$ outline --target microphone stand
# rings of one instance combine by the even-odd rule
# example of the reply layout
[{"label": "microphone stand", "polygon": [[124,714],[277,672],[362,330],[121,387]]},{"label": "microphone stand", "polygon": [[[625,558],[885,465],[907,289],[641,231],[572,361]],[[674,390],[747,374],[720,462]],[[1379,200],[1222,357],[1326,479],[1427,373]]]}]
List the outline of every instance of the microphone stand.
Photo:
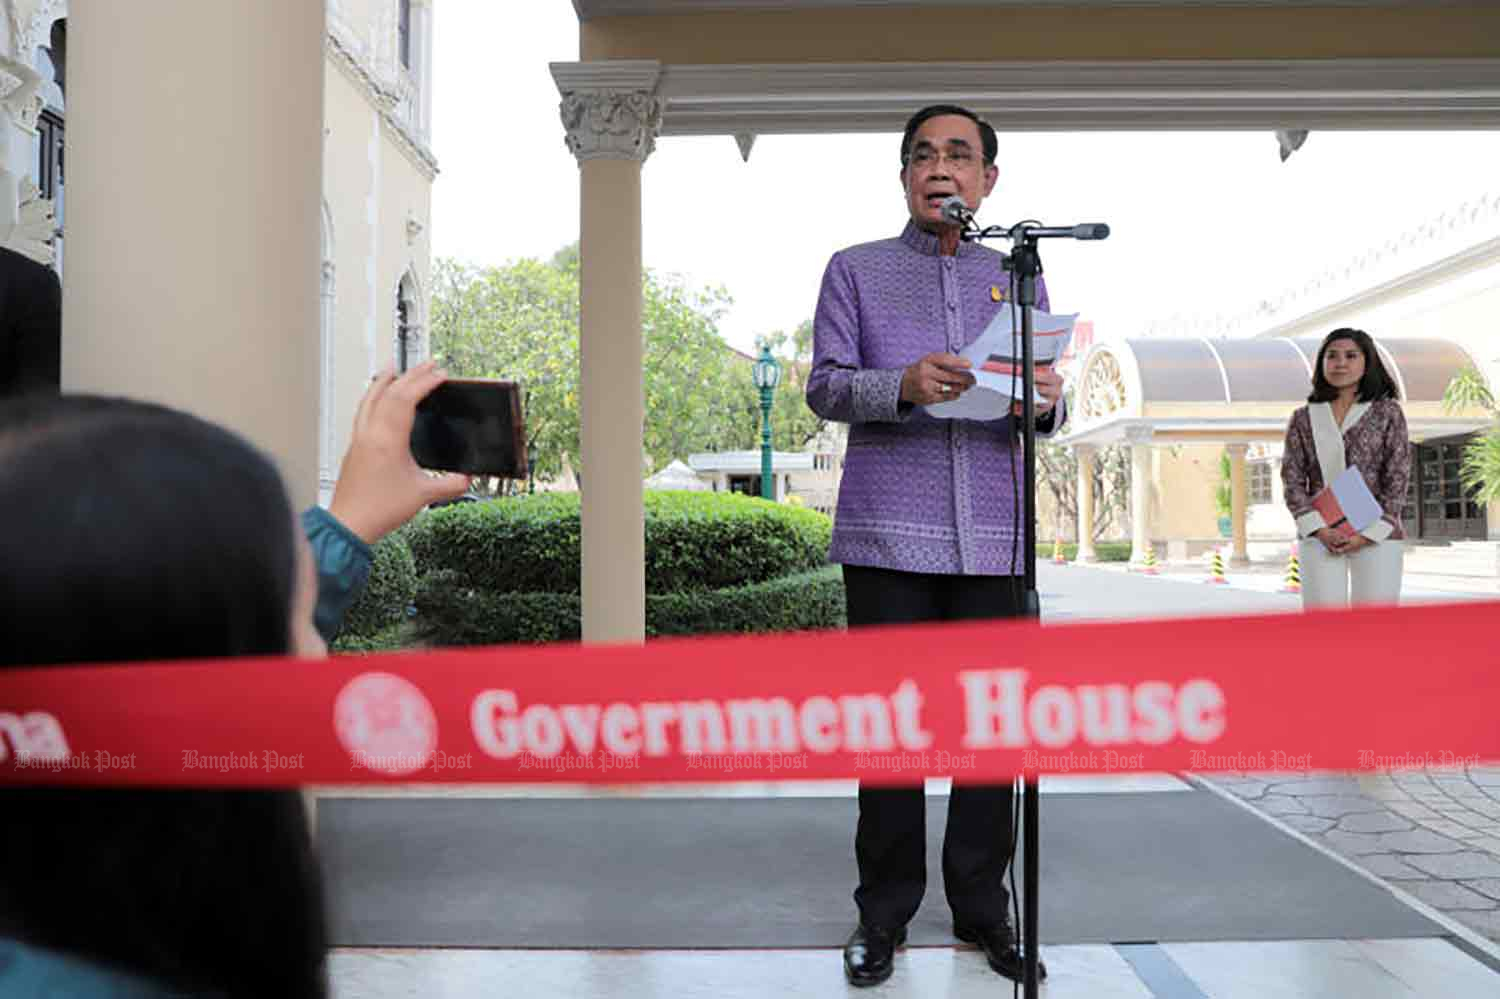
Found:
[{"label": "microphone stand", "polygon": [[[1108,226],[1044,227],[1027,221],[1011,227],[994,226],[979,230],[966,218],[963,240],[976,241],[991,238],[1006,238],[1012,242],[1012,251],[1002,265],[1019,279],[1017,302],[1021,306],[1022,373],[1023,395],[1021,417],[1024,461],[1023,616],[1039,620],[1040,606],[1036,583],[1036,536],[1035,503],[1036,487],[1033,310],[1037,303],[1037,278],[1043,271],[1036,240],[1048,237],[1100,239],[1108,237]],[[1023,870],[1023,900],[1021,938],[1023,965],[1022,981],[1025,999],[1038,999],[1039,825],[1039,775],[1030,772],[1022,776],[1022,836],[1025,847]]]}]

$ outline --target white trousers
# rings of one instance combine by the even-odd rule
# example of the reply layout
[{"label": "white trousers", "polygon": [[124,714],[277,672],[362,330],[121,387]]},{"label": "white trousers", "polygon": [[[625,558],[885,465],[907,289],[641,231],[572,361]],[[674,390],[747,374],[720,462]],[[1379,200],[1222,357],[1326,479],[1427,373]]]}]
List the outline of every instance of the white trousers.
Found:
[{"label": "white trousers", "polygon": [[1365,604],[1396,604],[1400,596],[1404,542],[1389,540],[1368,546],[1348,555],[1333,555],[1314,537],[1299,542],[1300,573],[1304,607],[1342,607]]}]

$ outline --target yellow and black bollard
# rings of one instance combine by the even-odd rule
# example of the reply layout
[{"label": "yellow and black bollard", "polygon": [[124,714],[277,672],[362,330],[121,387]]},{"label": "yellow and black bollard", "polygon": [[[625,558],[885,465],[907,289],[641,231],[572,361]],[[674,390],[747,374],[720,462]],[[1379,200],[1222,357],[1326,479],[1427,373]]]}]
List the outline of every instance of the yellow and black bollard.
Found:
[{"label": "yellow and black bollard", "polygon": [[1300,572],[1300,566],[1297,543],[1293,543],[1291,547],[1287,566],[1284,576],[1284,581],[1281,591],[1286,592],[1297,593],[1301,591]]}]

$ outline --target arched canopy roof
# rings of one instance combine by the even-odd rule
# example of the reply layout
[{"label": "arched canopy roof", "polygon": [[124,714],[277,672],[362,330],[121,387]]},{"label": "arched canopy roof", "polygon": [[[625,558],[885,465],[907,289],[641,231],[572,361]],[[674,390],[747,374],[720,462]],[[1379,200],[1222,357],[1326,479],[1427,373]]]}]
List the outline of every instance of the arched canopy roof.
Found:
[{"label": "arched canopy roof", "polygon": [[[1075,405],[1065,443],[1108,444],[1124,440],[1169,443],[1220,443],[1280,440],[1290,413],[1306,401],[1320,339],[1263,338],[1247,339],[1165,338],[1101,341],[1085,356],[1076,382]],[[1397,381],[1413,440],[1474,431],[1489,424],[1488,414],[1476,409],[1447,413],[1441,399],[1454,374],[1474,363],[1466,349],[1448,340],[1391,338],[1376,341],[1386,368]]]}]

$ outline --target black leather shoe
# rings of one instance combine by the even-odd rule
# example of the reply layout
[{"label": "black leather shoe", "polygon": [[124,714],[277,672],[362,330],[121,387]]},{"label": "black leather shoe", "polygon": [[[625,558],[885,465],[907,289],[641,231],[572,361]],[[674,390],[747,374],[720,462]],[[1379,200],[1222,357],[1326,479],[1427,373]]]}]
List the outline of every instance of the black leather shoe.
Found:
[{"label": "black leather shoe", "polygon": [[[1023,961],[1015,933],[1007,920],[991,926],[976,928],[955,923],[953,927],[954,935],[963,942],[975,944],[984,951],[989,965],[995,972],[1013,981],[1021,981],[1023,974]],[[1045,963],[1038,959],[1038,981],[1045,980],[1047,976]]]},{"label": "black leather shoe", "polygon": [[861,923],[855,929],[844,948],[844,967],[847,980],[852,986],[865,987],[876,985],[888,979],[892,973],[895,948],[906,942],[907,934],[905,927],[892,931],[882,929]]}]

